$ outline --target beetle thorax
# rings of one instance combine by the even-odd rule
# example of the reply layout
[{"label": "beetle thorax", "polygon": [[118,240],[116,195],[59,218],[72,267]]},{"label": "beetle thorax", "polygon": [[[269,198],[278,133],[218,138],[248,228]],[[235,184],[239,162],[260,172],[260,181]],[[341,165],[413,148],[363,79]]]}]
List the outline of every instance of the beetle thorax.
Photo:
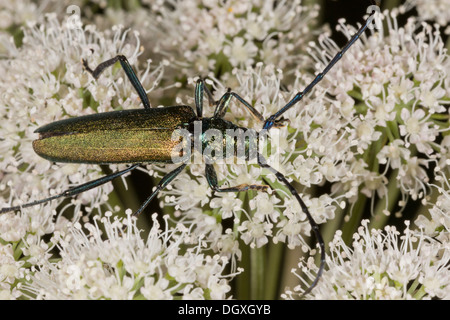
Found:
[{"label": "beetle thorax", "polygon": [[258,150],[258,134],[255,130],[246,128],[239,127],[232,123],[221,118],[203,118],[193,122],[190,129],[192,140],[192,148],[201,153],[204,159],[208,163],[213,163],[224,159],[228,159],[234,157],[242,158],[246,160],[256,158]]}]

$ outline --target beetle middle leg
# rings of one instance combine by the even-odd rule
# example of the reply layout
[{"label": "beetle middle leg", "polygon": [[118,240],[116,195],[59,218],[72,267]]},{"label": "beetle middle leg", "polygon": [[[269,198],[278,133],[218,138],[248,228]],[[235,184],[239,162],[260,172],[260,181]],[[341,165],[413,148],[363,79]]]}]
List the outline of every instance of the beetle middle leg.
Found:
[{"label": "beetle middle leg", "polygon": [[142,212],[156,195],[161,190],[165,188],[173,179],[180,174],[182,170],[186,167],[186,163],[183,163],[183,164],[172,171],[166,174],[160,181],[156,187],[156,188],[152,193],[144,202],[138,209],[138,210],[134,212],[132,216],[136,217],[142,213]]},{"label": "beetle middle leg", "polygon": [[319,280],[324,270],[325,262],[325,244],[319,229],[319,227],[312,216],[307,206],[301,198],[296,190],[283,174],[278,171],[269,165],[264,157],[260,154],[258,154],[258,164],[263,168],[267,169],[273,173],[281,183],[282,183],[288,188],[290,192],[296,199],[300,205],[303,212],[306,216],[308,220],[316,238],[320,248],[321,253],[320,258],[320,265],[315,278],[313,282],[308,289],[304,291],[303,296],[309,293],[315,287]]},{"label": "beetle middle leg", "polygon": [[133,69],[125,56],[121,55],[117,55],[117,56],[101,63],[93,70],[89,67],[87,62],[84,58],[82,61],[84,67],[96,80],[104,70],[109,67],[113,65],[118,61],[119,61],[127,76],[138,94],[141,101],[146,109],[152,108],[146,92]]}]

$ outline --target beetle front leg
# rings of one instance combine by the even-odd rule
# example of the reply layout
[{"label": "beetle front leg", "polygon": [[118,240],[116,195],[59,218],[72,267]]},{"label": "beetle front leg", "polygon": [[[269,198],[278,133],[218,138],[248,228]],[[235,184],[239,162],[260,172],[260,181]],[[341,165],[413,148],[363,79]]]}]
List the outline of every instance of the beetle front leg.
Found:
[{"label": "beetle front leg", "polygon": [[93,70],[89,67],[87,62],[84,58],[82,61],[84,67],[96,80],[104,70],[109,67],[113,65],[118,61],[119,61],[126,74],[139,96],[141,101],[146,109],[150,109],[151,105],[145,90],[142,85],[133,69],[125,56],[121,55],[117,55],[117,56],[101,63]]},{"label": "beetle front leg", "polygon": [[235,97],[250,113],[255,119],[262,122],[264,121],[264,117],[252,106],[244,99],[237,94],[238,93],[232,92],[229,88],[228,91],[219,99],[218,104],[214,113],[214,117],[216,117],[223,118],[230,103],[232,98]]},{"label": "beetle front leg", "polygon": [[[265,122],[264,117],[249,103],[238,94],[229,90],[222,96],[218,102],[218,104],[214,114],[215,117],[223,118],[231,100],[233,97],[237,99],[240,104],[244,106],[249,112],[253,117],[256,120],[260,122]],[[288,120],[284,119],[278,119],[274,121],[274,127],[283,127]]]},{"label": "beetle front leg", "polygon": [[206,176],[208,182],[210,187],[216,192],[239,192],[243,191],[254,190],[267,191],[268,187],[267,185],[253,185],[243,184],[232,187],[223,188],[219,188],[218,184],[217,175],[214,168],[212,164],[206,164],[205,170]]},{"label": "beetle front leg", "polygon": [[195,90],[195,102],[198,118],[202,117],[203,109],[203,93],[206,92],[210,107],[217,104],[217,101],[215,101],[211,92],[207,87],[204,80],[205,79],[199,78],[196,83]]}]

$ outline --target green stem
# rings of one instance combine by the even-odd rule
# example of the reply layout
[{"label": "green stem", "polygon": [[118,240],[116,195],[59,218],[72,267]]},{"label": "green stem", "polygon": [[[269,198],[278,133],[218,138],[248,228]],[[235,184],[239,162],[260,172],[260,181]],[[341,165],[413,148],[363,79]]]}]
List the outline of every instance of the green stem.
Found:
[{"label": "green stem", "polygon": [[396,178],[398,174],[398,170],[394,170],[390,175],[388,179],[389,180],[387,188],[387,195],[388,199],[387,206],[383,198],[378,201],[374,211],[373,216],[369,225],[369,229],[375,228],[376,229],[380,229],[384,227],[389,217],[382,211],[386,210],[391,213],[395,206],[398,201],[398,198],[400,193],[400,189],[397,184],[397,180]]},{"label": "green stem", "polygon": [[268,245],[268,253],[267,264],[265,272],[265,283],[264,294],[263,298],[268,300],[272,300],[277,299],[277,296],[280,289],[279,286],[280,271],[283,258],[284,247],[284,243],[279,243],[275,244],[271,241]]},{"label": "green stem", "polygon": [[248,258],[250,255],[250,250],[249,246],[240,241],[239,244],[239,248],[241,248],[242,256],[243,257],[239,264],[240,267],[244,269],[244,271],[235,277],[234,282],[235,280],[235,292],[234,296],[235,296],[237,300],[246,300],[250,299],[250,289],[249,291],[250,283],[249,275],[250,269],[250,259]]},{"label": "green stem", "polygon": [[265,290],[264,279],[265,262],[264,255],[265,257],[264,251],[264,247],[260,248],[255,248],[250,250],[250,261],[251,265],[250,276],[250,298],[256,300],[261,300],[264,296],[264,288]]},{"label": "green stem", "polygon": [[[239,247],[242,253],[242,259],[238,265],[245,270],[235,278],[235,295],[236,299],[241,300],[246,300],[250,299],[250,289],[249,291],[250,283],[250,274],[249,276],[251,266],[249,257],[250,255],[250,248],[243,241],[239,241]],[[239,219],[239,223],[235,223],[233,228],[233,232],[236,236],[237,239],[239,239],[238,232],[238,226],[241,225],[245,217],[241,212],[237,212],[235,217]],[[238,196],[244,205],[245,206],[244,210],[249,210],[248,205],[246,201],[247,193],[245,192],[240,192]]]},{"label": "green stem", "polygon": [[425,287],[422,285],[419,289],[413,296],[413,298],[418,299],[416,300],[420,300],[424,295],[426,295]]},{"label": "green stem", "polygon": [[332,241],[336,232],[339,228],[343,217],[342,216],[345,212],[346,211],[336,205],[335,216],[332,220],[329,220],[321,226],[321,230],[323,239],[326,245],[326,250],[327,248],[327,244],[331,241]]},{"label": "green stem", "polygon": [[342,238],[346,244],[350,244],[354,233],[359,225],[366,205],[367,197],[358,192],[359,196],[357,200],[350,213],[350,217],[349,221],[345,223],[342,229]]},{"label": "green stem", "polygon": [[382,11],[387,10],[385,9],[390,10],[394,8],[399,6],[400,2],[400,0],[390,0],[388,1],[382,1]]}]

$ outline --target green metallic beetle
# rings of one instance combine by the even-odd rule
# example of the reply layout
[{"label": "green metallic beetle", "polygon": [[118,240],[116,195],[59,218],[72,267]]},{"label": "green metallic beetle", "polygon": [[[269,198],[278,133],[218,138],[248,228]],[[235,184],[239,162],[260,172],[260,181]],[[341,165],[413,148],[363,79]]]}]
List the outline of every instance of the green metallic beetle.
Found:
[{"label": "green metallic beetle", "polygon": [[[163,177],[153,192],[133,215],[138,216],[161,189],[165,188],[186,166],[193,149],[197,150],[205,158],[205,174],[210,187],[216,192],[237,192],[251,190],[266,190],[267,186],[246,184],[224,188],[219,187],[213,163],[219,158],[241,155],[247,160],[256,159],[260,166],[269,170],[287,187],[299,203],[311,226],[321,250],[320,266],[314,281],[304,293],[309,293],[319,280],[323,272],[325,261],[325,246],[318,226],[296,190],[281,173],[269,166],[260,152],[257,141],[263,132],[267,132],[273,127],[282,125],[284,121],[281,116],[303,98],[325,75],[370,25],[377,10],[373,10],[362,26],[343,48],[303,91],[298,92],[286,105],[273,115],[266,119],[246,101],[237,94],[229,90],[216,102],[202,79],[198,80],[195,87],[195,102],[196,112],[189,106],[175,106],[160,108],[151,108],[146,92],[125,56],[119,55],[98,65],[93,71],[83,59],[84,68],[97,79],[104,69],[119,61],[143,103],[144,109],[123,110],[83,116],[50,123],[36,130],[40,137],[32,143],[37,155],[54,162],[101,164],[128,163],[133,164],[125,169],[69,189],[55,196],[17,206],[0,209],[0,214],[40,204],[62,197],[70,197],[99,186],[135,169],[142,163],[179,163],[178,167]],[[237,99],[255,118],[264,123],[263,128],[259,133],[244,127],[239,127],[223,118],[232,98]],[[203,116],[203,98],[205,92],[210,106],[215,106],[214,116],[207,118]],[[230,135],[229,131],[240,132],[246,137],[237,144],[238,139]],[[174,132],[185,132],[188,136],[181,140],[182,134],[174,139]],[[208,137],[207,132],[219,132],[220,139],[213,135]],[[231,148],[232,152],[224,152]]]}]

